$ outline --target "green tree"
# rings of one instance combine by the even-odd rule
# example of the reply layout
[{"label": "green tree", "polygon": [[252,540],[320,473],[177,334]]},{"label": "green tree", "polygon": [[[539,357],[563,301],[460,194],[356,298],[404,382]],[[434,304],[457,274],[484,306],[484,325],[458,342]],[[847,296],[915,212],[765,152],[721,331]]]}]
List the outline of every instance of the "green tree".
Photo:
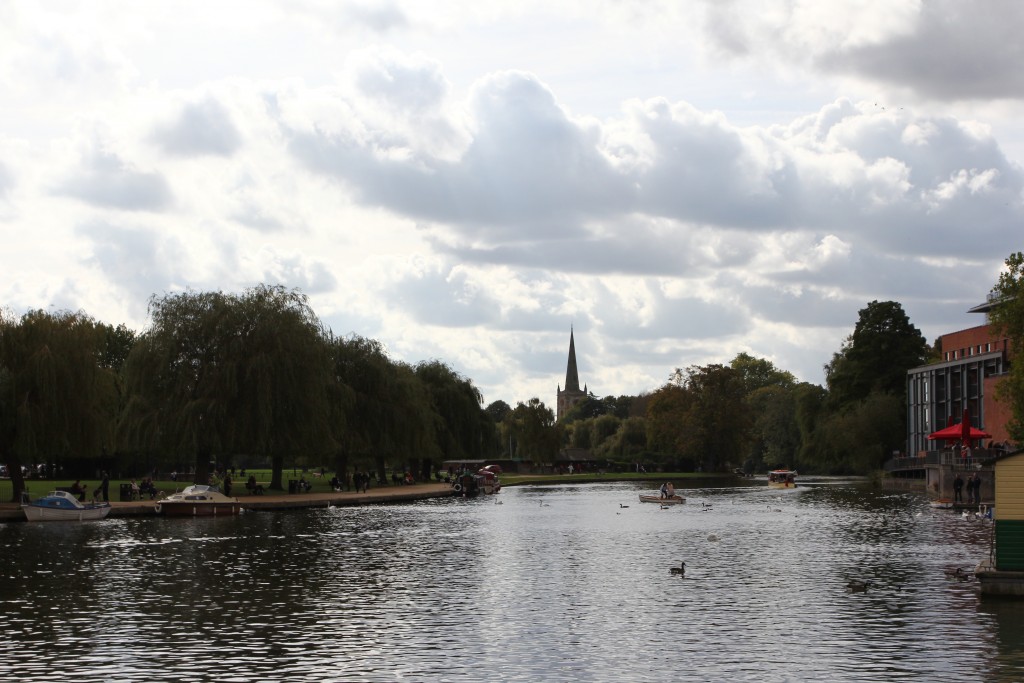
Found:
[{"label": "green tree", "polygon": [[536,465],[551,463],[557,454],[561,438],[558,427],[556,425],[554,412],[535,396],[525,403],[520,402],[506,419],[508,437],[514,441],[514,457],[530,461]]},{"label": "green tree", "polygon": [[332,451],[330,385],[332,375],[327,353],[325,333],[304,295],[297,291],[260,285],[237,295],[216,292],[171,294],[150,300],[151,327],[138,338],[125,364],[125,379],[129,397],[119,433],[125,446],[136,451],[156,451],[173,458],[188,452],[195,460],[195,481],[205,482],[212,456],[254,455],[271,459],[273,489],[282,489],[281,475],[285,457],[295,463],[311,454],[318,457]]},{"label": "green tree", "polygon": [[690,435],[683,454],[699,463],[704,471],[718,471],[729,464],[742,460],[749,437],[751,418],[745,407],[746,387],[742,374],[727,366],[712,364],[707,366],[691,366],[683,373],[677,369],[674,381],[680,382],[695,396],[688,421]]},{"label": "green tree", "polygon": [[794,417],[799,433],[799,450],[797,454],[795,464],[802,469],[809,469],[813,471],[825,471],[818,466],[821,439],[817,428],[825,412],[825,408],[828,395],[824,388],[810,383],[801,383],[793,389],[794,407]]},{"label": "green tree", "polygon": [[[477,458],[494,455],[495,430],[494,425],[482,407],[482,395],[469,379],[465,378],[442,362],[435,360],[418,364],[415,368],[416,375],[425,386],[429,395],[434,416],[434,432],[439,452],[451,459]],[[423,466],[428,477],[430,472],[428,460]]]},{"label": "green tree", "polygon": [[[1010,339],[1015,359],[1024,359],[1024,285],[1024,252],[1015,252],[1005,259],[1005,267],[991,291],[992,308],[988,315],[990,323],[994,331]],[[1009,404],[1012,417],[1008,425],[1008,430],[1012,439],[1019,443],[1024,441],[1024,361],[1019,361],[1010,364],[1008,375],[997,387],[997,397]]]},{"label": "green tree", "polygon": [[790,466],[795,464],[801,441],[796,416],[796,396],[793,387],[770,385],[757,388],[745,398],[752,419],[750,456],[742,465],[746,472],[762,471],[775,466]]},{"label": "green tree", "polygon": [[441,452],[434,437],[435,415],[427,388],[408,365],[392,361],[378,341],[354,335],[346,339],[340,338],[332,340],[332,354],[337,381],[351,390],[351,401],[346,413],[346,428],[341,436],[334,464],[339,474],[345,475],[350,455],[373,465],[381,478],[385,475],[387,459],[406,461],[411,454],[420,454],[428,458],[439,456]]},{"label": "green tree", "polygon": [[891,393],[876,391],[863,400],[841,411],[834,411],[827,414],[817,428],[821,438],[817,450],[816,468],[820,472],[835,474],[863,474],[879,469],[894,450],[898,450],[904,444],[903,417],[906,408],[903,401]]},{"label": "green tree", "polygon": [[884,302],[872,301],[861,311],[853,332],[825,369],[831,404],[835,407],[850,405],[862,400],[875,391],[887,392],[906,400],[906,371],[923,364],[929,356],[930,349],[923,335],[910,321],[899,303],[891,301]]},{"label": "green tree", "polygon": [[729,366],[740,374],[746,391],[748,395],[761,388],[774,386],[783,387],[791,387],[796,384],[796,380],[792,373],[778,369],[771,361],[751,356],[745,352],[741,352],[730,362]]},{"label": "green tree", "polygon": [[60,312],[54,313],[37,310],[26,313],[19,321],[0,311],[0,459],[8,466],[15,500],[19,499],[24,487],[21,465],[64,462],[77,458],[97,458],[110,446],[116,400],[116,388],[112,370],[101,366],[104,344],[104,328],[83,313]]},{"label": "green tree", "polygon": [[561,418],[562,423],[569,423],[580,420],[589,420],[605,414],[609,412],[609,408],[607,404],[604,400],[592,395],[585,397],[572,406]]},{"label": "green tree", "polygon": [[490,404],[485,408],[485,412],[492,420],[496,424],[500,424],[508,414],[512,412],[512,408],[509,404],[502,400],[496,400]]},{"label": "green tree", "polygon": [[646,438],[648,446],[651,450],[662,453],[678,455],[686,450],[693,428],[691,421],[695,416],[693,409],[696,397],[681,383],[670,382],[650,395],[647,401],[646,424]]}]

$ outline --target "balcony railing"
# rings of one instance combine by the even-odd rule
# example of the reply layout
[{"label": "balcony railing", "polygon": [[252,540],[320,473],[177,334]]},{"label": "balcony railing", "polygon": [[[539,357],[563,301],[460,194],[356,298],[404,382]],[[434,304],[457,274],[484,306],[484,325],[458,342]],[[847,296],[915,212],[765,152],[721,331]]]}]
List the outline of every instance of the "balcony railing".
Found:
[{"label": "balcony railing", "polygon": [[902,457],[889,459],[883,466],[884,471],[891,471],[915,469],[921,469],[927,466],[941,465],[973,469],[979,468],[992,458],[1002,454],[1002,451],[980,448],[971,450],[971,457],[965,459],[958,449],[947,449],[939,451],[927,451],[917,457]]}]

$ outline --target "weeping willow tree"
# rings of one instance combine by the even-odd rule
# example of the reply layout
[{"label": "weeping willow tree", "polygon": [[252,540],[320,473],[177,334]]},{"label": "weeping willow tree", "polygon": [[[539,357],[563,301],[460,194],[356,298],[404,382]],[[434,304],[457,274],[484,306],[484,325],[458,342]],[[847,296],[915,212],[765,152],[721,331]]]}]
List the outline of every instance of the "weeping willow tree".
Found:
[{"label": "weeping willow tree", "polygon": [[431,448],[434,426],[428,392],[408,365],[390,360],[379,341],[354,336],[332,339],[331,346],[335,385],[346,387],[348,405],[345,411],[345,428],[338,433],[339,446],[335,459],[335,468],[340,473],[345,473],[351,456],[373,463],[379,477],[383,477],[388,459],[403,460],[410,454],[424,452]]},{"label": "weeping willow tree", "polygon": [[100,365],[105,349],[106,332],[103,326],[82,313],[61,312],[53,313],[38,310],[28,312],[18,320],[0,312],[0,458],[7,466],[12,480],[14,499],[18,500],[23,489],[22,464],[66,462],[73,458],[97,458],[110,445],[117,406],[117,386],[114,371]]},{"label": "weeping willow tree", "polygon": [[257,286],[237,295],[214,292],[189,292],[150,299],[151,326],[137,340],[125,364],[125,383],[129,397],[118,433],[125,448],[161,453],[166,458],[188,453],[195,457],[195,481],[205,483],[212,455],[269,457],[272,465],[271,489],[282,489],[282,471],[286,457],[294,463],[310,455],[319,457],[333,450],[329,388],[331,376],[324,330],[302,293],[277,286]]},{"label": "weeping willow tree", "polygon": [[[436,449],[432,456],[453,459],[480,458],[495,454],[495,425],[483,408],[483,396],[470,380],[463,377],[441,361],[433,360],[419,363],[415,369],[416,374],[429,393],[434,427]],[[430,461],[421,463],[421,472],[429,476]]]}]

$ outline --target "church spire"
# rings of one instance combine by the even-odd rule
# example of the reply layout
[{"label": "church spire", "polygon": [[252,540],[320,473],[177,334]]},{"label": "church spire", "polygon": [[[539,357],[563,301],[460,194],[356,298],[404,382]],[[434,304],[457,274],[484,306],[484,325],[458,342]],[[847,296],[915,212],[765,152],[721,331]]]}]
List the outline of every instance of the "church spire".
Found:
[{"label": "church spire", "polygon": [[565,391],[580,392],[577,364],[574,343],[574,337],[572,328],[571,326],[569,352],[565,384]]}]

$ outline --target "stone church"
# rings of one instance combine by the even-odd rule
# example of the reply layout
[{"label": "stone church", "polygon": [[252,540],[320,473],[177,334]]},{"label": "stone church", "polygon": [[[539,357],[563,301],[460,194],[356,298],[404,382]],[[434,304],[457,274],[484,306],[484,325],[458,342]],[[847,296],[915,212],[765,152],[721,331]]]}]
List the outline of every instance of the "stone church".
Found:
[{"label": "stone church", "polygon": [[559,386],[557,390],[557,404],[556,420],[560,420],[576,404],[588,395],[588,390],[586,384],[581,391],[580,387],[574,343],[574,335],[571,327],[569,351],[564,390]]}]

